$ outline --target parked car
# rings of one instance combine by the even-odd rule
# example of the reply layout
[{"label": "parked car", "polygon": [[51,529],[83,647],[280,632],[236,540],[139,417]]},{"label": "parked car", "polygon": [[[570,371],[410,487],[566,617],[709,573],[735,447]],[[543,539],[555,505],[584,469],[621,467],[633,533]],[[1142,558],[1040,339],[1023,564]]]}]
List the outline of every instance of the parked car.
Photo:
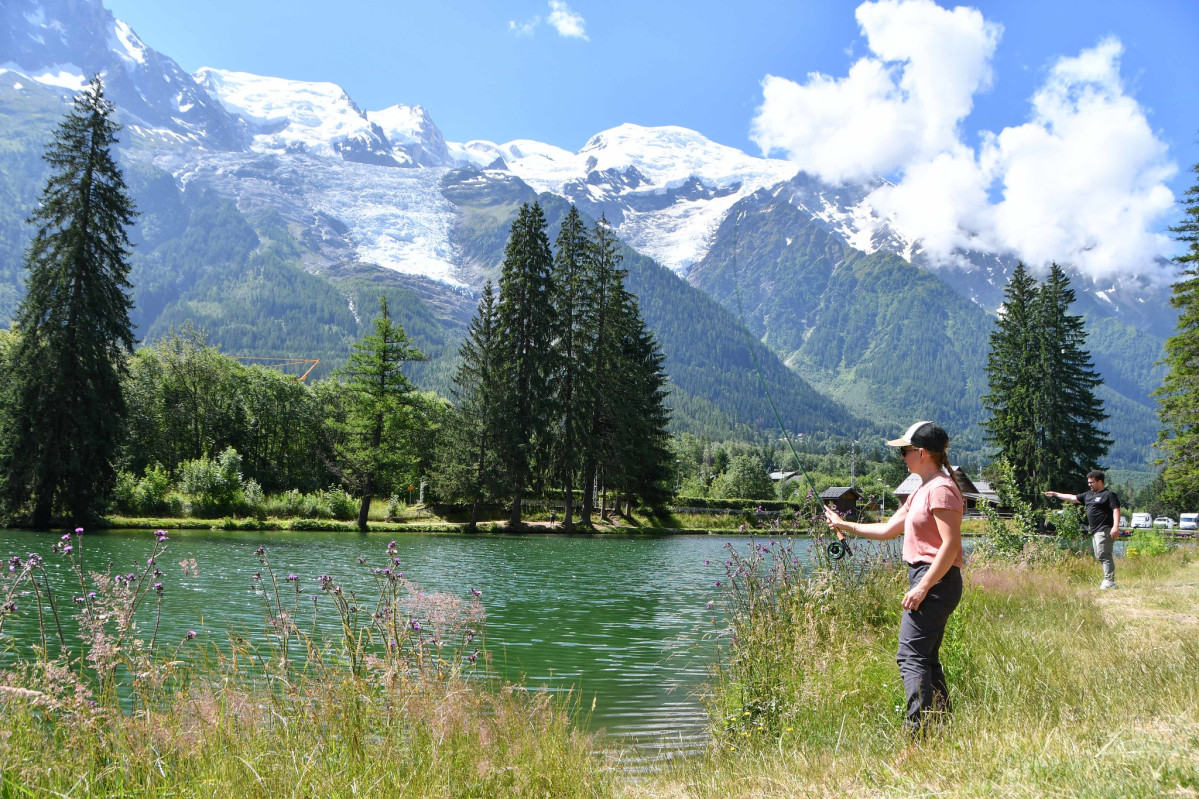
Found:
[{"label": "parked car", "polygon": [[1199,529],[1199,513],[1190,512],[1180,514],[1179,521],[1179,529],[1194,531]]},{"label": "parked car", "polygon": [[1160,516],[1153,520],[1153,527],[1160,528],[1171,529],[1174,527],[1175,523],[1171,517]]},{"label": "parked car", "polygon": [[1132,513],[1131,528],[1136,529],[1140,528],[1145,529],[1151,528],[1153,525],[1151,514],[1144,512],[1139,513]]}]

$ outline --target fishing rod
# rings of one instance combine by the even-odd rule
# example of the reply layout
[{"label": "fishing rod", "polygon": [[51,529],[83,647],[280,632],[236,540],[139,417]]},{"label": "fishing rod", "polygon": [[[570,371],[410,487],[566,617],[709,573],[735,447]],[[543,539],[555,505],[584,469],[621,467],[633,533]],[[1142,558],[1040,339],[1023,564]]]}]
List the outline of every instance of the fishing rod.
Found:
[{"label": "fishing rod", "polygon": [[[734,243],[732,261],[734,292],[742,331],[764,395],[772,412],[773,416],[794,459],[799,472],[805,478],[814,499],[820,505],[820,496],[814,482],[803,465],[771,396],[745,320],[738,280],[737,255],[739,247],[738,230],[738,223],[744,211],[740,211],[734,216],[733,223]],[[838,561],[847,556],[852,556],[853,552],[843,532],[835,528],[831,528],[836,534],[836,540],[831,541],[827,547],[827,554],[833,561]]]}]

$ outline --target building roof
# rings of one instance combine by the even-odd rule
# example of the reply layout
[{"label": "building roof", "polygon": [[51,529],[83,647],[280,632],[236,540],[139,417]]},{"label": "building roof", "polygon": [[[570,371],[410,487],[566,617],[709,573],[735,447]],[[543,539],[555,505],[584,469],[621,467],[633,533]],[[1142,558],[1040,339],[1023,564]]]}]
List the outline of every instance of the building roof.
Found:
[{"label": "building roof", "polygon": [[[977,499],[982,499],[998,505],[998,497],[987,482],[981,480],[977,482],[972,481],[962,468],[950,465],[960,488],[965,496]],[[908,496],[915,492],[921,483],[920,477],[914,473],[908,475],[902,483],[894,489],[893,493],[901,502]]]},{"label": "building roof", "polygon": [[835,486],[826,489],[820,493],[820,499],[839,499],[850,493],[854,494],[855,497],[860,499],[861,495],[856,489],[848,486]]}]

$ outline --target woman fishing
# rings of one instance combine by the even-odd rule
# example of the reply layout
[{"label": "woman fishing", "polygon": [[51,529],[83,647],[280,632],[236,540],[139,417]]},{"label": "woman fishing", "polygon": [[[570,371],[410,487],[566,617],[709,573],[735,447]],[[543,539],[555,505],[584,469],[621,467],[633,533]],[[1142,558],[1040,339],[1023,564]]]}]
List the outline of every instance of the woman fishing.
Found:
[{"label": "woman fishing", "polygon": [[826,521],[832,528],[866,538],[885,541],[903,535],[903,559],[908,567],[909,589],[904,597],[897,658],[907,698],[906,725],[914,735],[922,731],[932,715],[935,720],[945,719],[951,709],[948,687],[938,654],[948,620],[962,597],[962,568],[961,526],[964,504],[962,493],[951,474],[947,457],[948,435],[939,425],[925,420],[912,425],[900,438],[886,442],[888,446],[900,448],[900,455],[909,471],[921,478],[922,484],[887,521],[868,524],[845,521],[833,508],[825,506]]}]

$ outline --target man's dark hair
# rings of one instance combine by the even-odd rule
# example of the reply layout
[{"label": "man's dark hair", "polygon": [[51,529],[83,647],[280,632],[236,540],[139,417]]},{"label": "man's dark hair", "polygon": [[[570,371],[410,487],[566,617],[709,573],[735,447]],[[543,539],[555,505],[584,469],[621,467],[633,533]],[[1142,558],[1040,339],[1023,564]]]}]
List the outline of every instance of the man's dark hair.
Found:
[{"label": "man's dark hair", "polygon": [[1094,479],[1098,481],[1105,482],[1105,472],[1098,470],[1091,470],[1086,476],[1090,479]]}]

